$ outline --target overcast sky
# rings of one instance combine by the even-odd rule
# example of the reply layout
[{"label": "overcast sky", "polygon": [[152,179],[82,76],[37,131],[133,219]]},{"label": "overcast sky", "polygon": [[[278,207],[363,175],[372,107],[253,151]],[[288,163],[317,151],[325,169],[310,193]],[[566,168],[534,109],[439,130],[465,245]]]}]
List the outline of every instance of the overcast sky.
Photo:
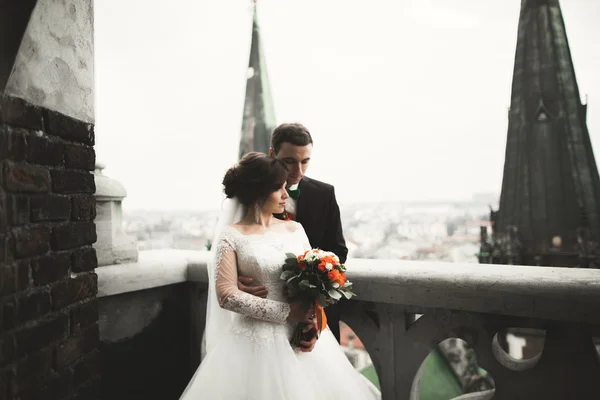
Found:
[{"label": "overcast sky", "polygon": [[[467,199],[475,192],[500,192],[520,0],[368,0],[258,0],[259,20],[278,122],[298,121],[306,125],[314,136],[315,147],[308,175],[335,185],[340,204],[368,201]],[[220,182],[225,171],[237,158],[251,31],[252,8],[250,0],[100,0],[95,2],[96,110],[97,159],[107,165],[105,173],[124,184],[129,194],[124,207],[139,209],[219,209],[223,196]],[[582,98],[589,94],[588,125],[598,160],[600,148],[600,2],[596,0],[563,0],[561,4]]]}]

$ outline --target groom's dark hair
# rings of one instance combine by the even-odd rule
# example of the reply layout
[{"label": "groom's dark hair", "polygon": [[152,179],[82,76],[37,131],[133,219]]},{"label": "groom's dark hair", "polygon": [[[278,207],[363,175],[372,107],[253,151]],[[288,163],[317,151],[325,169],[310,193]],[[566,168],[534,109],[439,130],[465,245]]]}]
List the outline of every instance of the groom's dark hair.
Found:
[{"label": "groom's dark hair", "polygon": [[237,197],[242,204],[247,206],[264,201],[269,195],[282,187],[287,178],[288,171],[284,163],[280,160],[269,156],[263,153],[251,152],[245,155],[236,165],[228,170],[223,179],[224,191],[228,198]]},{"label": "groom's dark hair", "polygon": [[279,151],[283,143],[289,143],[298,146],[306,146],[313,143],[312,136],[306,127],[298,123],[285,123],[276,127],[273,131],[271,141],[271,147],[276,155]]}]

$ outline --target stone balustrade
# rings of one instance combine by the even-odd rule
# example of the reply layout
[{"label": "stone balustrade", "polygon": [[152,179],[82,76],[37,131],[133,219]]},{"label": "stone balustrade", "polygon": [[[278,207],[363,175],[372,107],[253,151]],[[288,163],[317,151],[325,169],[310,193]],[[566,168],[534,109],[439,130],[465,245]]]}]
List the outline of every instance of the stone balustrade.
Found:
[{"label": "stone balustrade", "polygon": [[[347,262],[349,279],[353,280],[358,297],[346,303],[342,309],[342,318],[357,334],[369,352],[378,373],[384,399],[418,399],[418,376],[423,360],[437,344],[448,338],[460,338],[470,344],[476,352],[479,365],[490,373],[495,383],[495,393],[476,393],[464,395],[460,398],[529,399],[577,399],[600,398],[600,362],[592,337],[600,337],[600,270],[409,261],[393,261],[352,259]],[[98,268],[100,297],[184,282],[192,282],[191,304],[192,338],[198,354],[204,322],[207,280],[206,269],[209,253],[200,251],[161,250],[157,251],[141,251],[139,262]],[[546,334],[541,354],[527,360],[518,360],[509,356],[500,345],[499,334],[515,328],[544,330]],[[198,357],[192,363],[200,362]]]}]

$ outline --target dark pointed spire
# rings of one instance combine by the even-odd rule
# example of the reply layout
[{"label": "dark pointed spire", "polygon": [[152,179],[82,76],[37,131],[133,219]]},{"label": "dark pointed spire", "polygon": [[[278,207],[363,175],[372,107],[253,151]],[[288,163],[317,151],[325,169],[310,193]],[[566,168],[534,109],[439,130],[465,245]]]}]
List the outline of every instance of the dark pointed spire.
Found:
[{"label": "dark pointed spire", "polygon": [[554,253],[575,253],[577,244],[577,232],[581,222],[581,212],[585,213],[591,234],[597,240],[600,236],[600,180],[586,124],[586,107],[582,105],[562,15],[558,0],[523,0],[519,21],[503,181],[499,208],[495,228],[499,233],[498,241],[507,240],[506,234],[515,227],[522,246],[522,263],[534,265],[534,257],[542,257],[542,264],[554,263],[547,256]]},{"label": "dark pointed spire", "polygon": [[249,60],[245,101],[243,116],[241,138],[239,152],[240,159],[246,153],[250,151],[256,151],[268,154],[270,143],[271,133],[275,126],[275,118],[273,102],[271,94],[265,59],[264,58],[257,19],[256,1],[254,0],[253,23],[250,56]]}]

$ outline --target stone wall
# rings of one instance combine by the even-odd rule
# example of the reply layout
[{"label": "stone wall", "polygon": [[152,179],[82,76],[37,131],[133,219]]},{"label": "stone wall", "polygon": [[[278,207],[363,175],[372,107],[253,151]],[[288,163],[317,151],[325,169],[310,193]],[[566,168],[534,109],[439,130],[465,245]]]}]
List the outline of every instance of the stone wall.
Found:
[{"label": "stone wall", "polygon": [[97,398],[99,393],[98,354],[99,339],[96,266],[97,260],[92,244],[96,241],[94,185],[93,171],[95,162],[93,125],[79,121],[53,111],[35,106],[21,99],[2,95],[0,99],[0,354],[0,399],[88,399]]},{"label": "stone wall", "polygon": [[[0,2],[0,11],[18,19],[13,28],[0,28],[0,32],[7,31],[9,44],[20,41],[16,55],[14,44],[1,53],[6,53],[8,62],[14,61],[3,93],[26,99],[33,104],[55,110],[82,121],[94,123],[94,73],[93,40],[93,0],[37,0],[31,10],[31,0],[25,0],[23,5],[14,5],[22,2]],[[29,19],[24,18],[30,13]]]}]

